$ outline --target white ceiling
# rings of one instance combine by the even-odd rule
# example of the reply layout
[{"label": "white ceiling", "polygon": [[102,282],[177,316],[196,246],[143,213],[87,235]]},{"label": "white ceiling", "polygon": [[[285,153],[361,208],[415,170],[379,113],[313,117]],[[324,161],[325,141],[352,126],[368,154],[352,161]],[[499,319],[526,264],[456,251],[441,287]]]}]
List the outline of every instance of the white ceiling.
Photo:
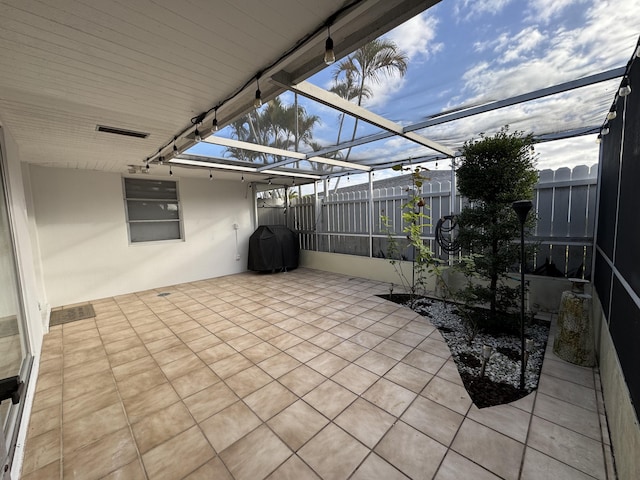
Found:
[{"label": "white ceiling", "polygon": [[[190,119],[224,102],[217,113],[220,124],[225,123],[250,109],[255,90],[254,75],[263,71],[260,87],[266,100],[283,90],[267,80],[275,73],[284,69],[298,82],[323,68],[322,58],[328,18],[338,13],[331,29],[338,57],[346,55],[362,44],[382,34],[440,0],[395,0],[269,0],[133,0],[0,0],[0,122],[17,141],[22,161],[39,165],[121,172],[127,172],[127,165],[139,165],[191,125]],[[147,139],[137,139],[95,131],[97,124],[149,133]],[[227,103],[227,100],[249,82],[249,86]],[[180,138],[177,143],[182,147],[190,139]],[[278,61],[290,49],[292,54]]]}]

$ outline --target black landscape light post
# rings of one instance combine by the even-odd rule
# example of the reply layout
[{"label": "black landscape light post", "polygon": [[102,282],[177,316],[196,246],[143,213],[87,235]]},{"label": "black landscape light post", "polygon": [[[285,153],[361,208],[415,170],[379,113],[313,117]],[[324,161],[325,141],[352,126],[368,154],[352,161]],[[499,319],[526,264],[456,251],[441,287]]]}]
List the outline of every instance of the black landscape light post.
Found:
[{"label": "black landscape light post", "polygon": [[532,207],[532,202],[529,200],[520,200],[512,203],[512,207],[516,213],[520,222],[520,239],[521,279],[521,300],[520,318],[521,336],[521,361],[520,384],[520,390],[524,390],[525,364],[525,335],[524,331],[525,305],[525,257],[524,234],[524,226],[528,214]]}]

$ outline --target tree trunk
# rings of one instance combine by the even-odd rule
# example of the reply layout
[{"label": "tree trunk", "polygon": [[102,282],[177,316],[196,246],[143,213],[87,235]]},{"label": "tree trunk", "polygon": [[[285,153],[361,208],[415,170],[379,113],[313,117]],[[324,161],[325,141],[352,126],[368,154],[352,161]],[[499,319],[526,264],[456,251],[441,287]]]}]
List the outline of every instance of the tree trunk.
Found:
[{"label": "tree trunk", "polygon": [[336,145],[339,145],[340,143],[341,134],[343,126],[344,120],[346,114],[345,113],[341,113],[340,116],[340,120],[338,133],[337,138]]},{"label": "tree trunk", "polygon": [[[365,76],[363,71],[360,87],[357,103],[358,106],[361,106],[365,81]],[[356,117],[354,124],[353,132],[351,141],[355,140],[357,132],[358,123],[359,119]],[[349,147],[346,155],[343,160],[348,161],[351,151],[352,147]],[[338,188],[340,178],[339,176],[334,189],[334,193],[336,193]]]},{"label": "tree trunk", "polygon": [[498,253],[498,241],[495,237],[495,231],[497,223],[497,219],[494,214],[491,221],[492,227],[492,236],[493,236],[491,248],[492,248],[490,278],[490,317],[492,320],[496,320],[497,298],[497,294],[498,272],[496,264]]},{"label": "tree trunk", "polygon": [[[361,80],[360,85],[357,102],[357,106],[361,106],[362,102],[366,76],[364,70],[361,75]],[[355,140],[357,132],[358,123],[359,119],[356,117],[354,124],[353,132],[351,141]],[[345,156],[344,161],[348,161],[351,151],[352,147],[349,147]]]},{"label": "tree trunk", "polygon": [[[260,143],[260,139],[252,117],[250,113],[248,116],[248,121],[250,128],[251,131],[256,142],[256,143]],[[264,166],[268,164],[268,159],[266,155],[267,154],[261,153],[260,155],[263,159]]]}]

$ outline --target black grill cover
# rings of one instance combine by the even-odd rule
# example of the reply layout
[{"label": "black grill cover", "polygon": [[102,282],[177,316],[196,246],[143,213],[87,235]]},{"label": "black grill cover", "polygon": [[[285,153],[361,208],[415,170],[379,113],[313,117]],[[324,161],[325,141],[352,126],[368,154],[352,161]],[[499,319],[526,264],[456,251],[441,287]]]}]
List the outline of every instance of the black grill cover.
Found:
[{"label": "black grill cover", "polygon": [[297,234],[284,225],[270,225],[268,226],[259,226],[249,239],[248,269],[254,271],[270,271],[292,269],[297,268],[299,260],[299,243]]}]

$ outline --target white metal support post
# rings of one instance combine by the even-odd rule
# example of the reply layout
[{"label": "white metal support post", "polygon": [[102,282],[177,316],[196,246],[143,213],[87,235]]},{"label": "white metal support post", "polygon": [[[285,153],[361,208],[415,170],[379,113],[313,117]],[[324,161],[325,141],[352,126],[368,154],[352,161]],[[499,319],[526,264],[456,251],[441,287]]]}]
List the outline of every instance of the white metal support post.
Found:
[{"label": "white metal support post", "polygon": [[450,204],[450,214],[453,215],[456,213],[456,196],[457,186],[456,181],[455,162],[455,158],[451,157],[451,181]]},{"label": "white metal support post", "polygon": [[369,238],[369,257],[372,258],[373,256],[373,239],[374,217],[373,186],[373,171],[369,171],[368,173],[369,187],[368,191],[369,203],[368,201],[369,209],[369,224],[368,228]]},{"label": "white metal support post", "polygon": [[331,252],[331,237],[328,230],[328,212],[325,210],[328,208],[327,199],[328,201],[329,181],[328,177],[323,180],[324,191],[323,198],[323,205],[321,205],[322,213],[323,224],[325,224],[327,228],[323,228],[327,238],[327,248],[328,252]]},{"label": "white metal support post", "polygon": [[322,218],[321,206],[319,205],[318,186],[317,188],[318,183],[317,180],[314,184],[314,209],[313,224],[314,246],[313,250],[319,251],[319,246],[318,225],[320,218]]}]

